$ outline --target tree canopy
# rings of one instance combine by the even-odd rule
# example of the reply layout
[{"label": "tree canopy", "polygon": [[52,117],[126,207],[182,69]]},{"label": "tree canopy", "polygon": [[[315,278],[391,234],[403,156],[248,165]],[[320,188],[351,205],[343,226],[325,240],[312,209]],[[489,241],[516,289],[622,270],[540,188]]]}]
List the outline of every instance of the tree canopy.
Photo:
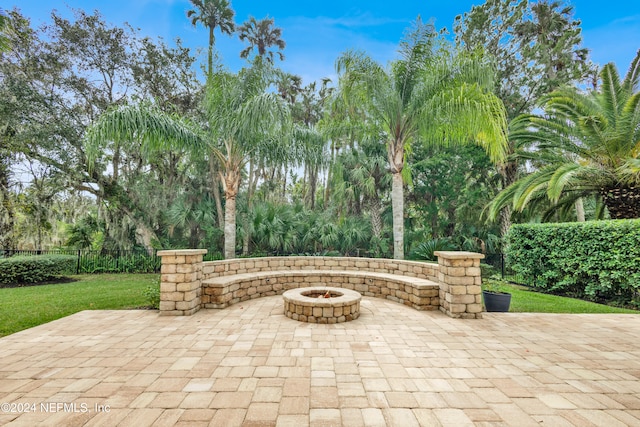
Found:
[{"label": "tree canopy", "polygon": [[[203,64],[178,40],[170,42],[143,36],[131,26],[107,24],[100,14],[75,10],[72,19],[53,12],[49,23],[37,29],[17,10],[0,12],[0,246],[114,249],[207,247],[213,257],[272,254],[341,254],[423,259],[439,248],[499,252],[503,228],[511,222],[575,220],[581,208],[589,218],[638,216],[638,57],[623,79],[611,63],[595,73],[581,36],[581,24],[570,5],[562,1],[489,0],[460,16],[454,24],[455,45],[433,26],[418,19],[399,42],[395,58],[385,65],[374,60],[370,51],[346,50],[336,60],[336,77],[309,81],[286,71],[285,32],[269,16],[236,24],[234,9],[228,0],[193,0],[184,21],[204,30],[208,56]],[[245,44],[237,53],[248,60],[240,71],[230,71],[215,53],[216,32],[239,37]],[[481,215],[489,201],[491,218],[502,218],[499,224]],[[198,68],[206,69],[206,78],[199,78]]]},{"label": "tree canopy", "polygon": [[584,93],[575,88],[566,87],[555,91],[545,96],[540,104],[545,114],[537,115],[525,115],[518,118],[519,139],[526,142],[532,149],[519,152],[518,157],[535,162],[540,167],[535,172],[520,179],[501,193],[492,206],[491,214],[495,216],[497,208],[508,203],[521,212],[531,202],[550,202],[550,210],[555,210],[572,203],[578,198],[594,194],[603,202],[612,218],[640,218],[640,163],[638,156],[640,149],[640,49],[630,66],[623,80],[613,63],[606,64],[599,74],[602,84],[599,90]]}]

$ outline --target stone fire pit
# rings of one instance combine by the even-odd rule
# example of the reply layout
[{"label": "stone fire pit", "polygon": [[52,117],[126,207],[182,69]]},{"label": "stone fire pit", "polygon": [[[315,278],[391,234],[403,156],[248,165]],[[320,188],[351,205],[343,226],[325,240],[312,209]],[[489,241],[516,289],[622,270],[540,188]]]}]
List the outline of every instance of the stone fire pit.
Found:
[{"label": "stone fire pit", "polygon": [[346,289],[329,287],[307,287],[288,290],[283,294],[284,304],[284,313],[287,317],[303,322],[327,324],[340,323],[356,319],[359,317],[361,294],[355,291]]}]

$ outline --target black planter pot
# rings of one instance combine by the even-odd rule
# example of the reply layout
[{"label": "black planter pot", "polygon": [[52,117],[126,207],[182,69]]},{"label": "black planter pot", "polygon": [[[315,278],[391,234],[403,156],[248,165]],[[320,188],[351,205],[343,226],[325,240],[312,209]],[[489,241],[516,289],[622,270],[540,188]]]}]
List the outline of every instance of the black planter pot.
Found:
[{"label": "black planter pot", "polygon": [[508,312],[510,304],[511,298],[511,294],[507,293],[499,293],[487,291],[482,291],[485,307],[487,312]]}]

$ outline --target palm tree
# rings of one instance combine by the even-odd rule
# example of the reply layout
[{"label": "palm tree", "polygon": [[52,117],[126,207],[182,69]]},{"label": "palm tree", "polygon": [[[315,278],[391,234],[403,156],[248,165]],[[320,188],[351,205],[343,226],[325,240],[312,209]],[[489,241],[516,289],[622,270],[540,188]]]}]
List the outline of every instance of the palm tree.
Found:
[{"label": "palm tree", "polygon": [[392,63],[390,69],[385,69],[363,53],[348,51],[337,60],[337,70],[340,76],[339,93],[351,104],[363,106],[366,111],[368,119],[374,121],[381,130],[386,141],[387,156],[392,176],[392,195],[394,258],[404,259],[404,204],[403,175],[405,167],[406,150],[415,141],[419,139],[426,143],[446,144],[451,143],[477,143],[486,148],[493,160],[501,160],[506,144],[506,122],[503,104],[489,90],[493,73],[489,64],[477,55],[442,55],[437,57],[435,51],[435,31],[432,25],[423,25],[418,18],[416,26],[400,47],[400,59]]},{"label": "palm tree", "polygon": [[346,214],[362,215],[362,210],[368,210],[370,218],[372,236],[379,240],[382,236],[383,229],[382,208],[383,191],[391,184],[386,170],[385,148],[376,141],[368,141],[364,140],[359,147],[347,149],[337,157],[331,183],[334,189],[334,199],[347,207]]},{"label": "palm tree", "polygon": [[267,61],[273,64],[274,56],[274,52],[268,49],[275,45],[278,49],[277,54],[282,62],[284,55],[280,50],[285,49],[286,43],[281,39],[282,33],[281,28],[275,27],[273,18],[266,17],[258,21],[251,15],[248,21],[242,24],[238,29],[240,41],[248,41],[249,46],[241,51],[240,58],[248,58],[253,50],[257,48],[257,55],[261,57],[266,57]]},{"label": "palm tree", "polygon": [[109,140],[138,141],[144,153],[173,148],[188,148],[214,156],[222,166],[220,173],[225,195],[224,250],[225,258],[235,258],[236,232],[236,201],[244,168],[251,155],[261,151],[266,146],[273,146],[274,142],[287,143],[290,130],[290,118],[288,109],[277,95],[265,91],[271,82],[268,71],[258,62],[251,68],[241,70],[239,74],[217,73],[209,79],[205,103],[209,124],[208,130],[198,129],[186,122],[183,118],[169,115],[149,105],[124,106],[103,114],[87,133],[87,153],[90,164],[96,156],[102,143]]},{"label": "palm tree", "polygon": [[[463,15],[456,17],[454,28],[457,43],[472,50],[481,45],[497,59],[496,93],[505,105],[509,122],[521,114],[532,112],[542,96],[564,85],[595,77],[595,69],[588,59],[588,49],[583,48],[580,21],[574,19],[574,8],[568,2],[553,0],[528,1],[512,0],[486,0]],[[519,150],[518,142],[509,136],[508,161],[499,165],[498,171],[502,179],[501,187],[506,188],[518,179],[523,167],[513,154]],[[510,206],[504,206],[499,218],[502,236],[506,235],[512,221],[512,211]]]},{"label": "palm tree", "polygon": [[301,86],[302,82],[302,77],[290,73],[284,72],[280,72],[278,76],[278,80],[276,85],[279,95],[286,101],[291,105],[294,105],[298,96],[303,90]]},{"label": "palm tree", "polygon": [[215,43],[215,37],[214,32],[215,28],[219,28],[221,32],[230,35],[235,31],[235,24],[233,20],[235,14],[228,0],[189,0],[195,8],[187,11],[187,17],[190,18],[191,22],[194,27],[199,23],[209,29],[208,56],[208,75],[213,74],[213,50]]},{"label": "palm tree", "polygon": [[503,206],[511,204],[515,210],[522,212],[532,202],[542,202],[551,203],[551,210],[558,210],[584,197],[595,196],[603,202],[613,219],[640,218],[640,53],[639,49],[623,81],[613,63],[606,64],[600,72],[601,90],[585,94],[574,88],[564,88],[556,90],[544,98],[541,105],[545,115],[525,115],[518,118],[516,136],[531,147],[532,151],[523,150],[516,155],[520,158],[532,162],[540,168],[533,173],[522,178],[499,194],[490,206],[490,216],[495,217],[497,210]]},{"label": "palm tree", "polygon": [[66,245],[72,248],[79,249],[90,249],[93,245],[97,234],[102,231],[103,227],[96,214],[89,214],[73,224],[68,225],[67,230],[67,238]]}]

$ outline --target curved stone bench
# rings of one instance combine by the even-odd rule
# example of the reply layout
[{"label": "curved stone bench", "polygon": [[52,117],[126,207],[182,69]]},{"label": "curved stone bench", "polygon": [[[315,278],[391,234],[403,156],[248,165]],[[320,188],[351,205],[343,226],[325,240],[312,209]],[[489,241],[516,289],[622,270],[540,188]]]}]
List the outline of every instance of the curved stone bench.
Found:
[{"label": "curved stone bench", "polygon": [[383,298],[398,302],[420,310],[437,310],[439,306],[439,284],[429,280],[414,277],[385,273],[363,271],[333,270],[275,270],[236,274],[216,277],[202,281],[202,289],[201,302],[204,308],[224,308],[243,301],[261,297],[281,294],[287,290],[296,288],[325,286],[348,289],[357,291],[364,296]]},{"label": "curved stone bench", "polygon": [[223,308],[250,299],[285,293],[288,289],[317,286],[328,286],[355,290],[363,295],[388,299],[422,310],[434,310],[438,308],[451,317],[472,318],[482,318],[480,260],[485,256],[476,253],[462,252],[437,252],[438,264],[433,263],[373,258],[332,257],[275,257],[236,259],[202,262],[206,250],[169,250],[157,252],[162,259],[161,278],[160,315],[190,315],[202,308]]}]

